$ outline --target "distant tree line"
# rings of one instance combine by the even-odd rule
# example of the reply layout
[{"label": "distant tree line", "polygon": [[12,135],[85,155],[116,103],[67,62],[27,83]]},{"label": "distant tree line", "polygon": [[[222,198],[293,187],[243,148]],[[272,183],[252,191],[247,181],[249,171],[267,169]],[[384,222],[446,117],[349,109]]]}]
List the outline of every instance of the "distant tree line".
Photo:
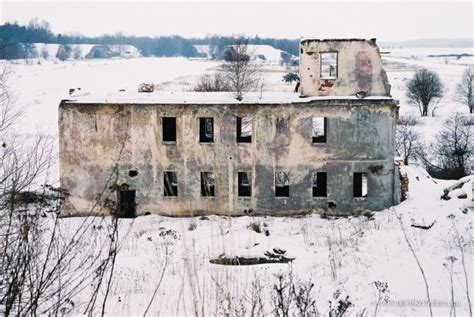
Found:
[{"label": "distant tree line", "polygon": [[[223,59],[224,50],[225,46],[232,44],[233,36],[210,36],[203,38],[185,38],[176,35],[170,36],[151,37],[141,36],[126,36],[120,33],[112,35],[104,35],[96,37],[89,37],[76,34],[69,35],[61,34],[54,34],[51,30],[48,22],[35,18],[29,22],[27,26],[19,25],[17,22],[0,25],[0,59],[20,59],[27,58],[32,55],[33,46],[32,43],[43,43],[69,45],[69,44],[126,45],[133,45],[140,51],[143,56],[171,57],[173,56],[196,57],[200,56],[196,49],[193,45],[211,45],[211,57],[215,59]],[[287,39],[261,38],[256,36],[248,39],[248,44],[270,45],[274,47],[285,51],[296,56],[298,55],[299,40],[295,39]]]}]

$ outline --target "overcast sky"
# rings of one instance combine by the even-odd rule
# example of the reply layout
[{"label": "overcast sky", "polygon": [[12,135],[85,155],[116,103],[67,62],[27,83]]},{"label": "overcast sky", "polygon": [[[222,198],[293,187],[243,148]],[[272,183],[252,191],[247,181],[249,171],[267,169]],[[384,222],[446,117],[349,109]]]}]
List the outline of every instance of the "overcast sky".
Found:
[{"label": "overcast sky", "polygon": [[153,1],[84,1],[64,0],[55,2],[35,0],[26,1],[10,0],[0,0],[0,19],[2,23],[16,21],[23,25],[36,16],[51,23],[51,30],[56,33],[78,33],[91,36],[121,32],[128,35],[143,35],[152,36],[178,34],[187,37],[201,37],[211,34],[222,34],[227,35],[241,33],[263,37],[296,38],[303,36],[311,36],[317,38],[342,38],[346,37],[377,38],[381,41],[394,41],[425,38],[473,38],[473,1],[441,1],[443,2],[401,0],[394,2],[380,1],[323,1],[301,2],[249,1],[189,2],[175,1],[171,2]]}]

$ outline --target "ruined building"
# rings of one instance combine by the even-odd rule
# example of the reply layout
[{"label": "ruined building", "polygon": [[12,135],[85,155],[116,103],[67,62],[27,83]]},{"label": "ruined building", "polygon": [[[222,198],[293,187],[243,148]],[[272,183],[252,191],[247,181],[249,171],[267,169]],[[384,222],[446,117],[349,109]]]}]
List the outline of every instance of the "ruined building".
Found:
[{"label": "ruined building", "polygon": [[382,210],[400,202],[400,183],[398,167],[394,164],[395,136],[398,102],[392,99],[389,85],[375,40],[328,40],[304,39],[300,46],[300,93],[280,93],[264,92],[262,96],[249,93],[239,102],[229,93],[168,93],[157,91],[149,93],[119,92],[101,97],[91,95],[73,100],[63,100],[59,107],[60,157],[61,187],[68,191],[63,214],[70,215],[115,213],[127,217],[152,213],[176,216],[207,214],[243,215],[247,213],[278,215],[312,212],[343,213],[367,210]]}]

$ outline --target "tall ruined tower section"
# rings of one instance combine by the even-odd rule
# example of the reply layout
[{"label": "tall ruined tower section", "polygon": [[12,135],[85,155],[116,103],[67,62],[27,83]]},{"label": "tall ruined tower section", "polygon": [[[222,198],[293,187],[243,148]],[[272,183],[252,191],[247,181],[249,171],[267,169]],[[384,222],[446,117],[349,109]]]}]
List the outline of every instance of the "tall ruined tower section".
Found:
[{"label": "tall ruined tower section", "polygon": [[352,39],[331,40],[303,39],[300,45],[300,92],[302,96],[353,96],[357,94],[358,97],[373,96],[390,96],[390,85],[388,81],[386,73],[383,67],[379,50],[374,38],[370,40]]}]

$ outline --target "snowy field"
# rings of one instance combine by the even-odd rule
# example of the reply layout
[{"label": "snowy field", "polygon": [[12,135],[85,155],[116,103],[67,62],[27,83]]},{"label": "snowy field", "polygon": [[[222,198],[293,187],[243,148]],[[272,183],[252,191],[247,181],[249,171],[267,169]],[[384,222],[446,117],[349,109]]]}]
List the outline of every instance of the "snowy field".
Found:
[{"label": "snowy field", "polygon": [[[473,212],[466,212],[466,205],[472,198],[466,184],[467,199],[440,200],[443,188],[453,182],[431,179],[422,168],[410,167],[405,169],[409,177],[410,187],[408,200],[396,207],[379,213],[371,221],[366,218],[323,219],[317,215],[297,218],[249,217],[229,218],[225,217],[193,218],[169,218],[157,216],[146,216],[131,220],[120,220],[120,245],[110,298],[106,310],[109,316],[142,316],[164,269],[165,273],[148,316],[249,316],[249,308],[258,297],[263,299],[263,315],[272,315],[272,292],[277,273],[292,274],[296,284],[313,282],[317,309],[326,317],[330,308],[329,301],[335,302],[348,296],[352,305],[347,316],[373,316],[378,295],[374,281],[387,282],[389,302],[378,306],[378,316],[425,316],[429,315],[423,279],[403,233],[403,227],[425,272],[436,316],[450,316],[451,287],[448,270],[444,265],[450,256],[455,256],[453,286],[456,305],[456,316],[468,316],[465,281],[460,250],[456,243],[462,237],[465,247],[465,260],[472,301],[474,290],[474,247]],[[29,65],[11,65],[10,86],[14,89],[17,104],[25,108],[22,129],[28,134],[39,130],[57,136],[57,111],[60,100],[68,97],[69,88],[79,87],[87,91],[115,91],[122,89],[135,91],[140,82],[153,82],[162,90],[186,91],[191,89],[201,74],[213,72],[218,66],[217,62],[177,58],[135,58],[137,59],[51,62]],[[468,108],[455,102],[454,91],[464,69],[472,60],[462,58],[454,60],[427,56],[456,53],[474,53],[473,49],[431,50],[399,50],[383,56],[394,98],[400,100],[400,116],[415,115],[419,122],[417,127],[423,134],[426,142],[433,142],[443,123],[453,112],[468,114]],[[446,95],[440,102],[434,117],[420,118],[417,106],[407,104],[404,87],[415,70],[424,66],[438,72],[447,89]],[[222,256],[260,256],[274,248],[286,249],[289,257],[296,257],[292,264],[271,264],[237,267],[211,264],[208,260]],[[289,69],[274,66],[264,69],[265,82],[264,91],[291,91],[295,86],[282,83],[281,78]],[[87,287],[76,300],[72,315],[81,315],[91,290]],[[83,218],[61,219],[63,229],[76,226]],[[262,234],[248,228],[251,223],[261,224]],[[430,230],[413,228],[411,224],[429,225],[435,222]],[[111,220],[96,218],[97,228]],[[99,230],[90,236],[106,234]]]}]

